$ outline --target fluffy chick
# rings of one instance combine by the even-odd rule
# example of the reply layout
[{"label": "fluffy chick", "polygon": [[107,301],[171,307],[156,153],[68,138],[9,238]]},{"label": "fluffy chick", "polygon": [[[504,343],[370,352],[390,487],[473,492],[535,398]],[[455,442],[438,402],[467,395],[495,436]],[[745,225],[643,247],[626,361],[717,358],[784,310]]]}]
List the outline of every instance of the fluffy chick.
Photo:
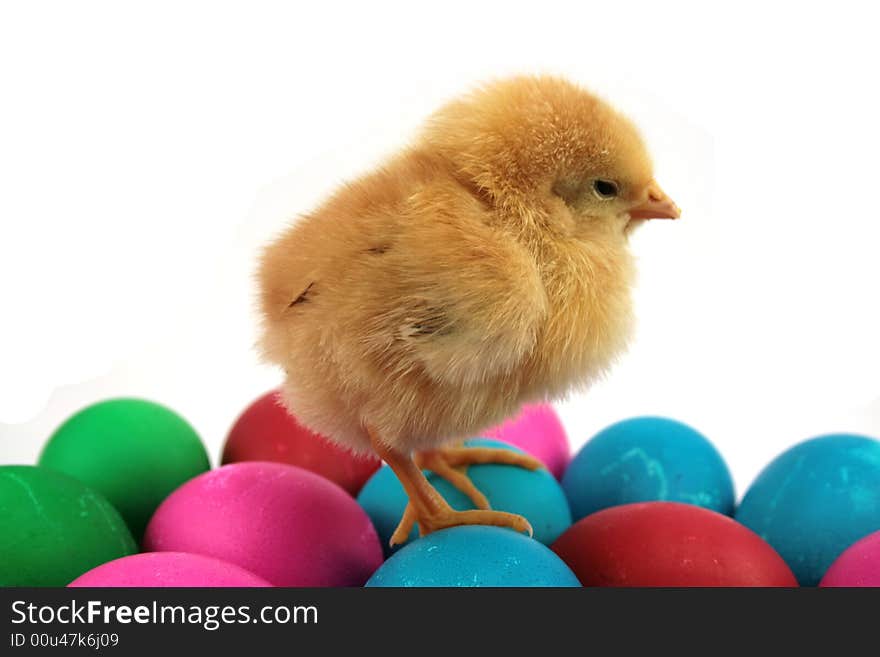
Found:
[{"label": "fluffy chick", "polygon": [[[450,525],[477,522],[529,528],[520,517],[491,511],[453,512],[435,493],[411,459],[418,452],[484,508],[487,502],[453,468],[469,463],[510,459],[501,455],[458,448],[436,451],[513,415],[524,402],[558,397],[602,374],[625,346],[630,334],[633,261],[627,246],[629,232],[646,218],[677,217],[679,211],[654,182],[649,157],[634,126],[610,106],[572,83],[553,77],[519,77],[487,85],[441,108],[428,122],[414,143],[371,173],[342,187],[317,209],[299,220],[265,250],[259,272],[263,321],[262,349],[267,359],[286,369],[283,397],[288,408],[307,426],[356,451],[375,450],[394,468],[410,496],[411,506],[394,540],[399,540],[417,520],[423,534]],[[520,465],[537,466],[525,458]]]}]

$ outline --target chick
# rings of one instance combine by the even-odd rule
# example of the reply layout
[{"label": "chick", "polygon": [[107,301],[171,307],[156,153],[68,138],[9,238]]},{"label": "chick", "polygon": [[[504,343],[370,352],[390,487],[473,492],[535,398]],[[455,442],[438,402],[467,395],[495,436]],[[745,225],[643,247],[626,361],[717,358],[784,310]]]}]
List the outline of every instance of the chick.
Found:
[{"label": "chick", "polygon": [[[265,358],[284,367],[283,401],[306,426],[358,452],[374,451],[394,469],[411,501],[391,544],[404,541],[416,521],[422,534],[461,524],[490,524],[532,531],[523,517],[493,510],[461,469],[471,463],[501,462],[537,469],[538,461],[506,450],[462,447],[456,443],[516,413],[524,402],[557,398],[603,374],[626,345],[631,331],[631,288],[634,270],[627,236],[647,218],[678,218],[679,210],[654,181],[649,157],[634,125],[607,104],[574,84],[554,77],[518,77],[486,85],[438,110],[411,145],[374,171],[342,187],[314,211],[299,220],[264,251],[259,270],[263,324],[261,345]],[[426,480],[420,468],[428,467],[470,496],[478,509],[455,512]]]}]

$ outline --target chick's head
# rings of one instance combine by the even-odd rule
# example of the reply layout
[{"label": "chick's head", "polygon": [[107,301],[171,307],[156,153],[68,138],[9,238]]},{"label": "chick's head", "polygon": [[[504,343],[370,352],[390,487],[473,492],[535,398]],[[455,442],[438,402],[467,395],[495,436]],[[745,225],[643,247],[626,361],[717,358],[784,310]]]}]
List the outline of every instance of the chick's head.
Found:
[{"label": "chick's head", "polygon": [[573,236],[599,228],[625,232],[649,218],[678,218],[679,210],[654,181],[651,161],[640,135],[631,122],[606,103],[576,85],[556,77],[520,77],[489,84],[439,110],[429,122],[424,135],[425,142],[448,158],[464,184],[470,185],[501,211],[521,219],[542,219],[552,230]]}]

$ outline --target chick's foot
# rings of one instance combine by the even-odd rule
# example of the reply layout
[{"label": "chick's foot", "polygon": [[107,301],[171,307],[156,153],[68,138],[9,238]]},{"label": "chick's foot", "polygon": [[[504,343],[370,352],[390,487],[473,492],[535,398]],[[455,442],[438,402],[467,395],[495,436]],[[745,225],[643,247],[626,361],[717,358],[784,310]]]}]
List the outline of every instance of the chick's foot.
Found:
[{"label": "chick's foot", "polygon": [[489,510],[476,510],[456,511],[451,508],[443,513],[418,519],[421,536],[446,528],[464,525],[485,525],[511,528],[519,532],[526,533],[531,537],[533,534],[533,530],[529,522],[522,516],[508,512]]},{"label": "chick's foot", "polygon": [[466,469],[468,465],[495,463],[519,466],[529,470],[534,470],[543,467],[542,463],[533,457],[508,450],[499,448],[456,446],[420,452],[415,457],[415,462],[420,468],[429,470],[441,477],[467,496],[478,509],[487,510],[491,508],[488,500],[482,492],[478,490],[466,473]]},{"label": "chick's foot", "polygon": [[389,542],[391,546],[404,543],[408,538],[415,523],[419,524],[420,537],[445,528],[466,525],[485,525],[511,528],[519,532],[527,533],[530,537],[534,534],[530,523],[522,516],[506,512],[482,509],[476,510],[457,511],[449,507],[442,510],[432,510],[422,509],[420,503],[411,501],[408,505],[400,522]]},{"label": "chick's foot", "polygon": [[440,456],[450,467],[457,467],[470,465],[495,463],[519,466],[529,470],[536,470],[544,467],[542,462],[531,456],[503,448],[456,446],[432,451],[431,453]]},{"label": "chick's foot", "polygon": [[468,497],[478,509],[473,511],[456,511],[447,506],[444,510],[433,507],[419,509],[416,499],[411,499],[390,541],[392,545],[405,542],[410,534],[415,523],[419,523],[420,536],[443,528],[467,524],[478,524],[509,527],[521,532],[527,532],[532,536],[532,529],[527,520],[520,515],[490,510],[489,500],[476,487],[466,473],[466,466],[473,464],[499,463],[517,466],[532,470],[544,467],[541,462],[529,456],[501,448],[455,446],[434,450],[423,451],[415,456],[414,461],[420,469],[426,469],[443,478]]}]

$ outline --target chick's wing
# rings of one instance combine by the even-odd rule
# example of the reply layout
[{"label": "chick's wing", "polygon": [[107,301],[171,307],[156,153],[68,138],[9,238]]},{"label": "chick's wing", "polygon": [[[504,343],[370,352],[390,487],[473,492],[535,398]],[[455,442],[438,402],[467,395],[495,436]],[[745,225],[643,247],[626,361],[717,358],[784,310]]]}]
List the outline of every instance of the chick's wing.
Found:
[{"label": "chick's wing", "polygon": [[456,213],[454,207],[434,203],[406,215],[392,247],[383,253],[389,299],[394,299],[381,323],[404,355],[408,366],[419,366],[437,381],[457,385],[480,383],[515,369],[535,345],[537,330],[546,313],[547,299],[535,261],[525,248],[503,232],[466,213]]}]

